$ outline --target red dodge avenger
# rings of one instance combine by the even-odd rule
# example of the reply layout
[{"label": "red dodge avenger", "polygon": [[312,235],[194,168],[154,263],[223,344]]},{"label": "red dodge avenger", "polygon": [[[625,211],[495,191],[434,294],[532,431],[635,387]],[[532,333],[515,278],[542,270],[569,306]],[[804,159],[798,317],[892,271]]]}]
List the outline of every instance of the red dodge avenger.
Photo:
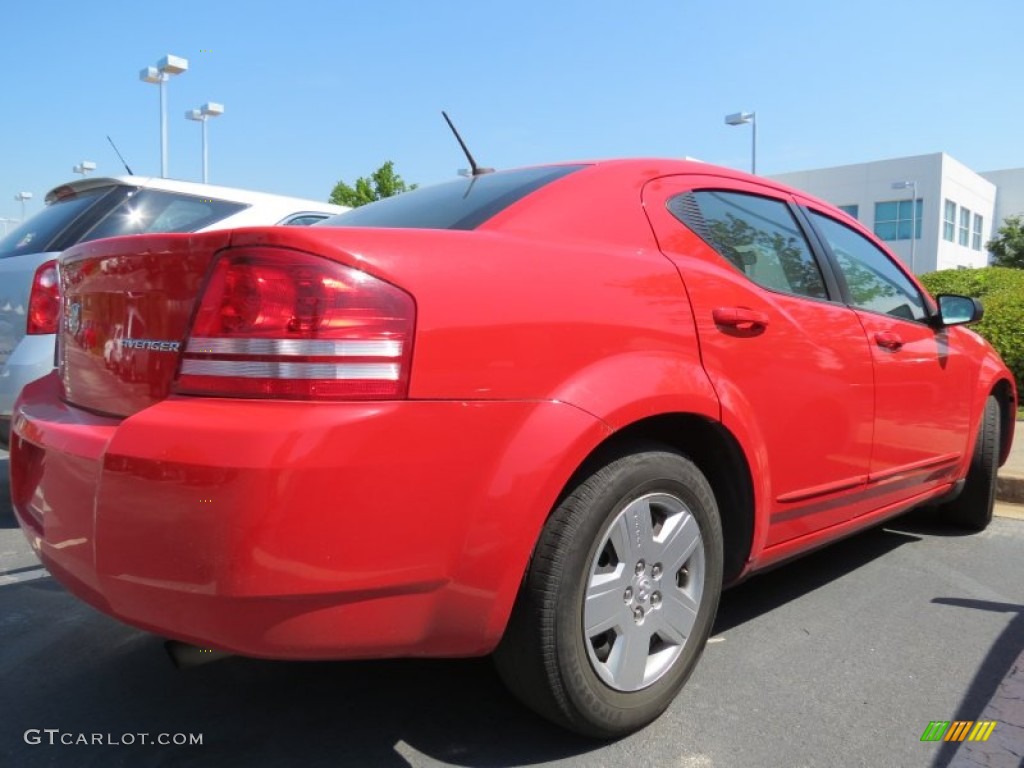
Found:
[{"label": "red dodge avenger", "polygon": [[89,242],[66,251],[60,266],[62,300],[57,371],[25,389],[14,413],[11,467],[14,511],[30,543],[55,578],[81,599],[126,623],[187,643],[255,657],[294,659],[493,655],[513,693],[542,715],[577,732],[604,738],[631,732],[659,716],[689,677],[709,636],[723,585],[926,503],[953,524],[981,531],[991,520],[996,468],[1009,454],[1017,396],[1013,378],[991,346],[963,326],[982,317],[977,300],[949,295],[932,298],[870,232],[830,205],[762,179],[700,163],[646,159],[535,167],[464,178],[385,199],[309,228],[251,228],[185,235],[146,235]]}]

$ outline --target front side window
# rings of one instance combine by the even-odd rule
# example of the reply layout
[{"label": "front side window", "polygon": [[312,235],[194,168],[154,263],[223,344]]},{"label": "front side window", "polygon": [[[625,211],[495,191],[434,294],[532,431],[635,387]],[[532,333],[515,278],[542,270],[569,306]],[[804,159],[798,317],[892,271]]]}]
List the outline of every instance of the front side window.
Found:
[{"label": "front side window", "polygon": [[330,218],[331,214],[301,214],[290,218],[283,222],[284,225],[291,226],[309,226],[323,220]]},{"label": "front side window", "polygon": [[817,212],[811,212],[812,219],[833,253],[849,292],[851,304],[856,308],[909,320],[923,321],[928,317],[923,298],[914,285],[888,255],[866,238],[842,224]]},{"label": "front side window", "polygon": [[983,217],[979,214],[974,214],[973,221],[972,244],[971,246],[973,250],[980,251],[982,243]]},{"label": "front side window", "polygon": [[969,209],[961,206],[960,213],[959,240],[959,244],[965,247],[969,245],[969,235],[971,219],[971,213]]},{"label": "front side window", "polygon": [[954,242],[956,225],[956,203],[946,198],[944,206],[943,238],[950,242]]},{"label": "front side window", "polygon": [[919,198],[912,202],[908,200],[880,202],[875,204],[875,220],[874,231],[877,236],[887,241],[910,239],[913,230],[915,240],[920,238],[921,228],[922,200]]},{"label": "front side window", "polygon": [[744,193],[705,190],[685,193],[669,200],[668,209],[674,216],[700,236],[733,266],[757,284],[769,289],[819,299],[828,298],[821,272],[801,231],[788,206],[782,201]]}]

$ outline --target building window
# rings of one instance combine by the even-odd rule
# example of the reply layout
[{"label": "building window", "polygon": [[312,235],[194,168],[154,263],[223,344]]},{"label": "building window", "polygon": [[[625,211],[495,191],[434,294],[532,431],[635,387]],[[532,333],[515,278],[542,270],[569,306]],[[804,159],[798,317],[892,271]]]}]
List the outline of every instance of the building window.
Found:
[{"label": "building window", "polygon": [[969,241],[971,218],[971,211],[961,205],[960,211],[959,244],[966,247],[969,246]]},{"label": "building window", "polygon": [[851,204],[847,205],[841,205],[837,207],[850,216],[855,219],[859,219],[859,206],[856,204]]},{"label": "building window", "polygon": [[983,217],[978,214],[974,214],[973,220],[972,247],[973,250],[980,251],[982,246]]},{"label": "building window", "polygon": [[944,239],[950,242],[954,242],[955,237],[956,219],[956,204],[947,198],[945,201],[944,212],[943,235]]},{"label": "building window", "polygon": [[922,224],[922,201],[919,197],[916,202],[916,212],[910,200],[881,202],[875,204],[875,215],[874,232],[880,238],[887,241],[896,240],[911,239],[912,226],[915,233],[915,239],[920,239]]}]

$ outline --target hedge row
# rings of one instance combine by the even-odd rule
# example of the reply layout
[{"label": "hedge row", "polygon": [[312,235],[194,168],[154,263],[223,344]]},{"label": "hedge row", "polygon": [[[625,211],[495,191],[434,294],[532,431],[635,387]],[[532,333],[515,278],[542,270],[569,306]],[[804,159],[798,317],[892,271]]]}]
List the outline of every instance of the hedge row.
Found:
[{"label": "hedge row", "polygon": [[983,320],[971,327],[988,340],[1000,354],[1017,379],[1018,385],[1024,384],[1024,270],[1000,267],[988,267],[976,269],[945,270],[920,276],[921,281],[932,294],[953,293],[979,298],[983,303],[985,311]]}]

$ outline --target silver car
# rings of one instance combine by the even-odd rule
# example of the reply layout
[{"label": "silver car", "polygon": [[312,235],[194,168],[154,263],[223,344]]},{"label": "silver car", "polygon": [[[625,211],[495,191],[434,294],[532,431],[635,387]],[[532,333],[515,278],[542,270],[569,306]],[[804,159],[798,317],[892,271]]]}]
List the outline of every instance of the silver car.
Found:
[{"label": "silver car", "polygon": [[46,208],[0,239],[0,447],[7,447],[14,402],[24,385],[47,374],[54,364],[56,310],[59,305],[55,260],[62,251],[79,242],[124,235],[167,232],[191,232],[259,225],[307,225],[346,211],[345,207],[309,200],[176,180],[130,176],[106,178],[85,178],[55,188],[46,195]]}]

